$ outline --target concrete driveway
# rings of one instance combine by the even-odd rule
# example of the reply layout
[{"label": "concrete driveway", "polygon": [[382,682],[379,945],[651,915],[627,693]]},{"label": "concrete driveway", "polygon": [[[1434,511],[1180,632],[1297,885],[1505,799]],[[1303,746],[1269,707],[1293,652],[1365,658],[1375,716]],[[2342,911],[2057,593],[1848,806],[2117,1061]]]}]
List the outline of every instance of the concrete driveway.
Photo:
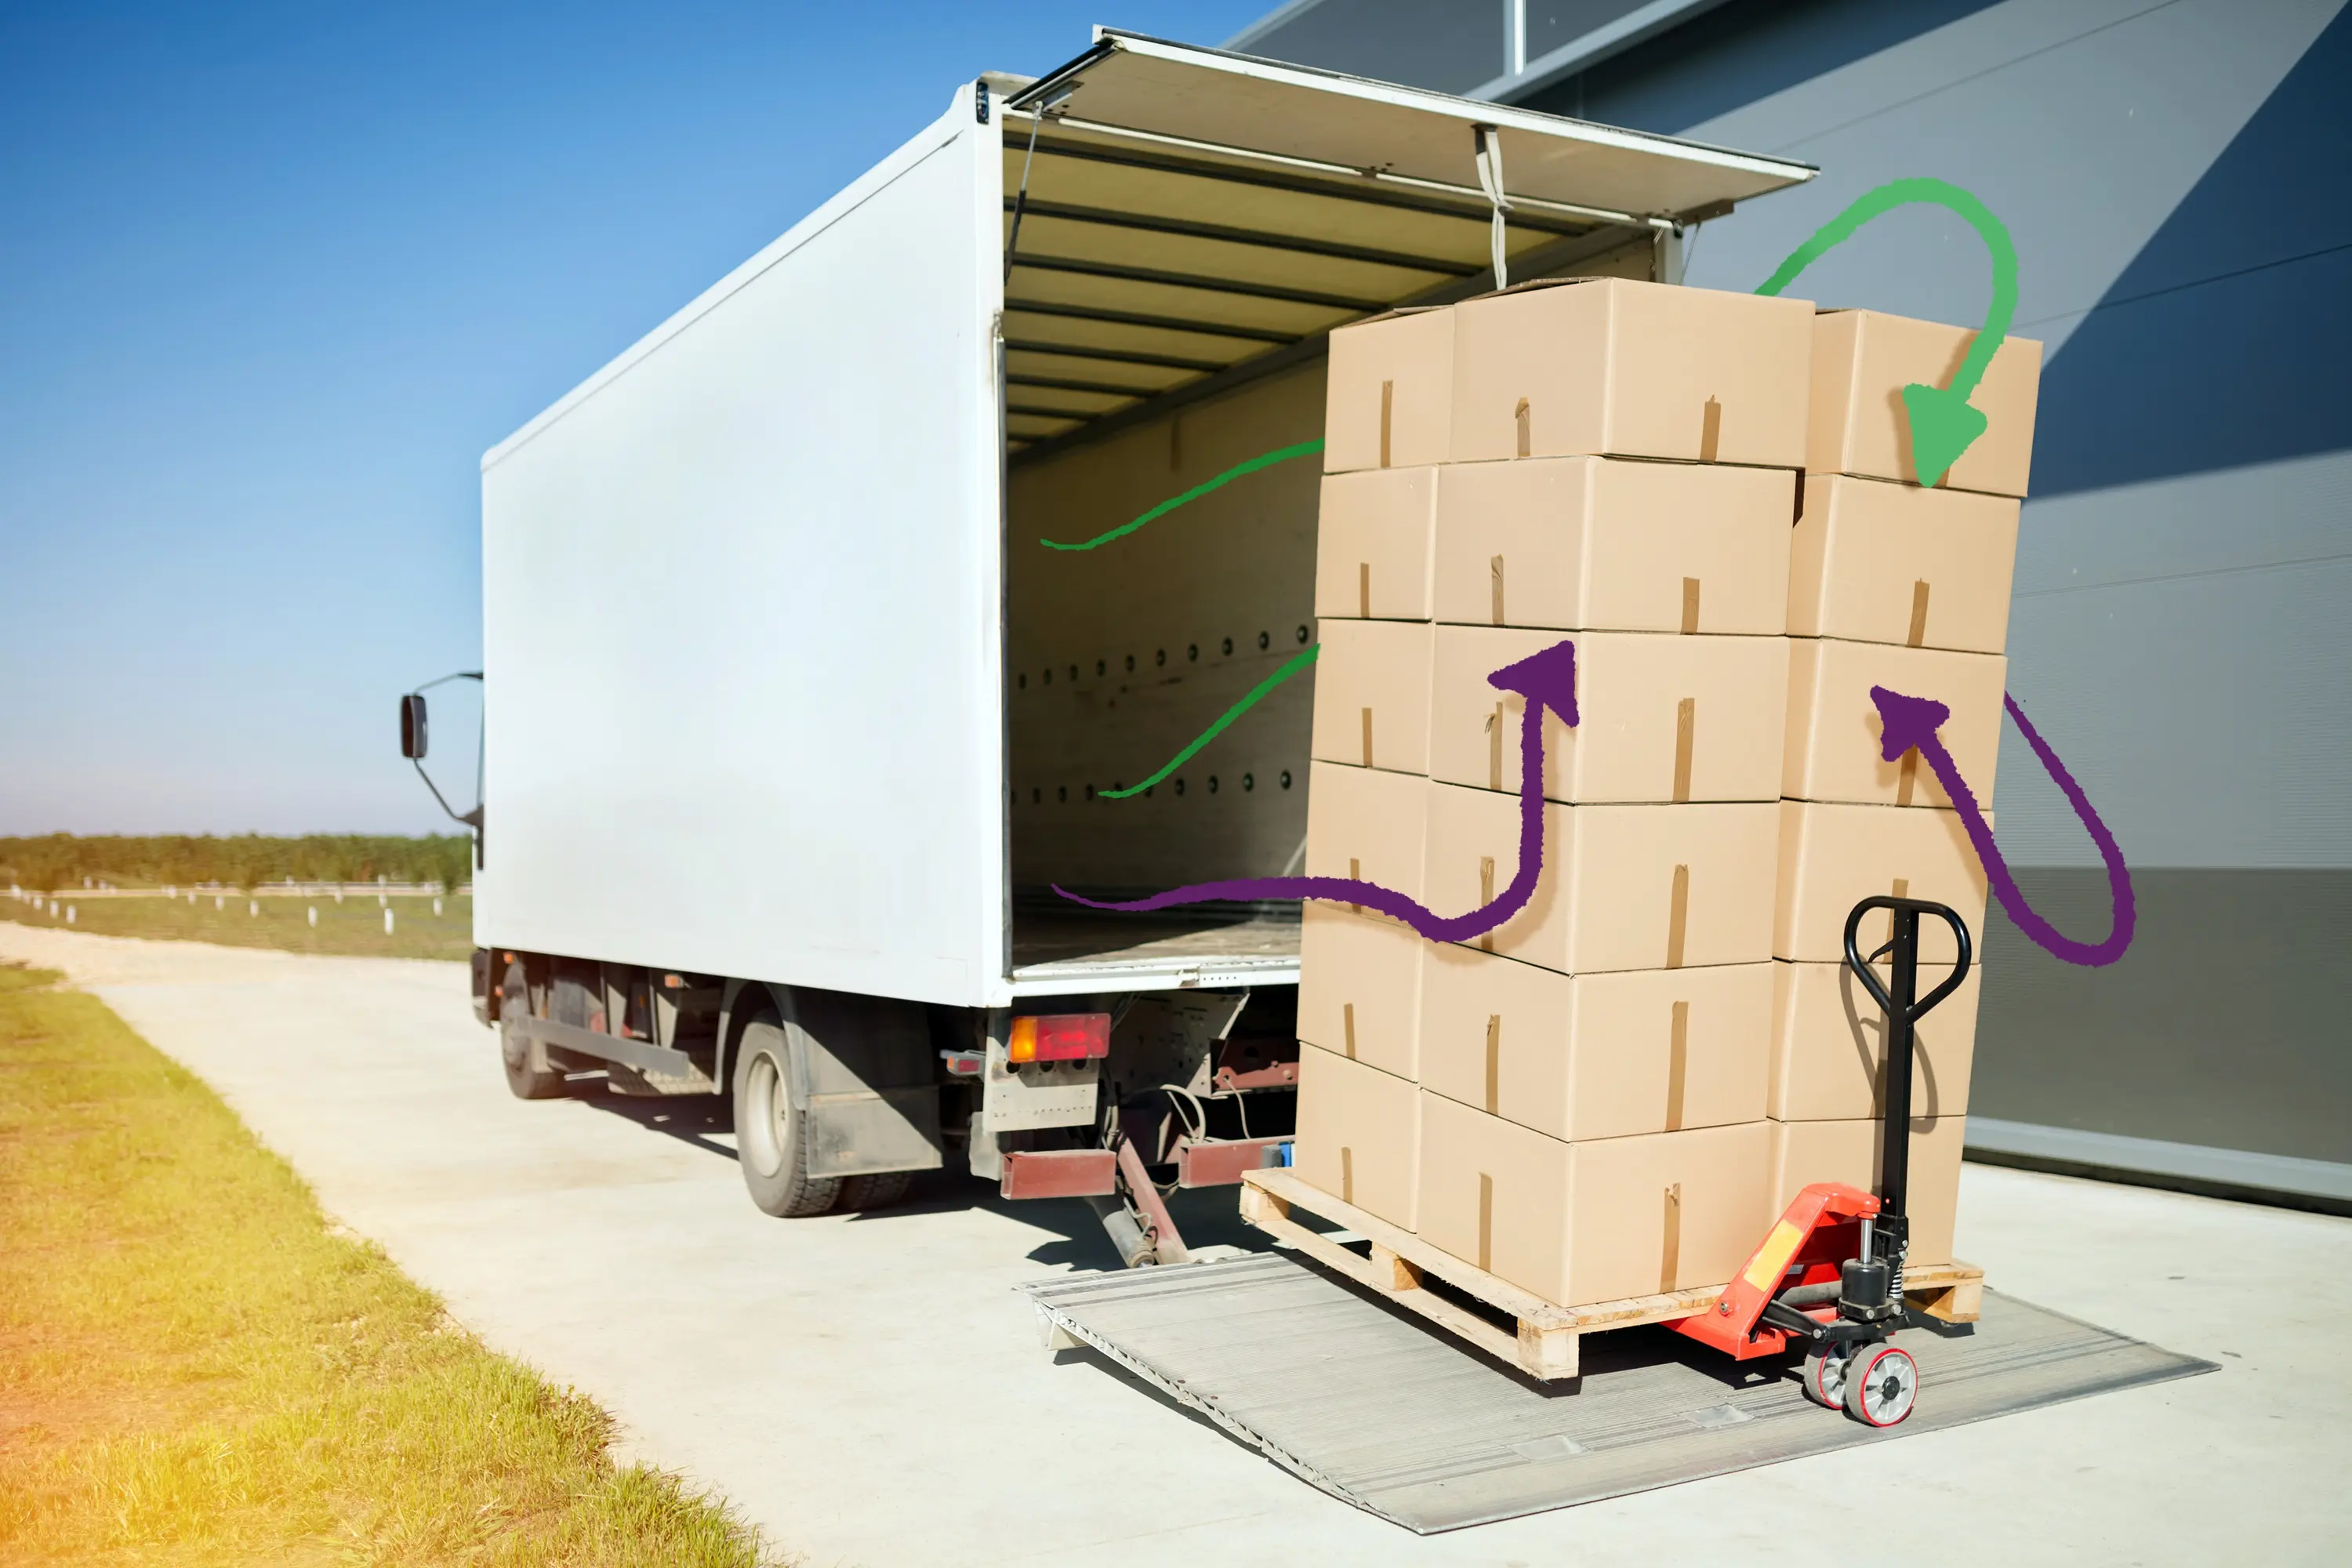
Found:
[{"label": "concrete driveway", "polygon": [[[1160,1563],[1497,1564],[1693,1560],[1819,1563],[1825,1554],[1959,1557],[2000,1563],[2341,1562],[2352,1542],[2342,1464],[2352,1449],[2352,1365],[2342,1282],[2352,1276],[2352,1222],[1971,1165],[1963,1175],[1958,1246],[2001,1290],[2223,1364],[2222,1373],[1433,1538],[1418,1538],[1318,1492],[1086,1353],[1045,1354],[1016,1281],[1115,1261],[1082,1205],[1005,1205],[965,1176],[930,1177],[900,1209],[863,1216],[776,1222],[751,1208],[727,1137],[706,1102],[510,1100],[457,964],[341,959],[94,937],[0,923],[0,957],[61,968],[215,1088],[351,1227],[375,1239],[489,1342],[594,1395],[621,1420],[631,1453],[716,1489],[811,1565]],[[1199,1194],[1180,1219],[1194,1241],[1242,1242],[1226,1198]]]}]

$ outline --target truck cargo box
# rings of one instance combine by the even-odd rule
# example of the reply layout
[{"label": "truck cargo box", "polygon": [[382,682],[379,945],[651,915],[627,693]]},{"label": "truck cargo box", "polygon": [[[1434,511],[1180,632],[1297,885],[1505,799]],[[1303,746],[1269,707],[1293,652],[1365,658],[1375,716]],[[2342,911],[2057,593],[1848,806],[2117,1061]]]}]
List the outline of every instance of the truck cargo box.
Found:
[{"label": "truck cargo box", "polygon": [[1116,800],[1315,637],[1316,459],[1272,465],[1117,539],[1084,546],[1250,458],[1323,436],[1325,340],[1333,328],[1399,307],[1457,301],[1510,277],[1595,274],[1676,281],[1686,225],[1811,175],[1807,166],[1109,31],[1072,64],[1033,82],[991,75],[959,89],[938,121],[483,458],[487,816],[476,930],[482,945],[968,1007],[1006,1007],[1022,996],[1295,982],[1297,910],[1224,909],[1188,921],[1092,914],[1056,897],[1297,869],[1308,798],[1310,681],[1294,679],[1150,793]]}]

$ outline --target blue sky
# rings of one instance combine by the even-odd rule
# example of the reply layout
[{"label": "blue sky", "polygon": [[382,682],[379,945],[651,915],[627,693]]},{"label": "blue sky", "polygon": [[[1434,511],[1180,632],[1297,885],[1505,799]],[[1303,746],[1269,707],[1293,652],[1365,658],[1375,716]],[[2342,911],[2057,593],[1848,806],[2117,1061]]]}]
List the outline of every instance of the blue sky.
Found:
[{"label": "blue sky", "polygon": [[[1012,5],[433,5],[8,6],[0,13],[0,833],[427,831],[446,824],[395,752],[394,697],[415,682],[475,663],[479,653],[478,455],[938,114],[957,85],[986,68],[1034,73],[1080,51],[1095,21],[1214,44],[1272,4],[1049,3]],[[468,784],[472,718],[457,697],[434,727]]]}]

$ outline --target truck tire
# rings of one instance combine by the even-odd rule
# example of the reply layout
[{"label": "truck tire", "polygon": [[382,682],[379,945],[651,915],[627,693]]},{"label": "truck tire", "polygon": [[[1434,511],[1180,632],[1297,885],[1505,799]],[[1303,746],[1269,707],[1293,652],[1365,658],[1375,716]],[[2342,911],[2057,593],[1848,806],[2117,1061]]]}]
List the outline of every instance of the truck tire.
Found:
[{"label": "truck tire", "polygon": [[527,975],[523,965],[518,962],[509,964],[502,986],[499,1029],[501,1058],[508,1084],[513,1096],[526,1100],[541,1100],[562,1097],[569,1090],[565,1073],[551,1064],[544,1072],[532,1068],[530,1045],[512,1021],[529,1016],[531,1011]]},{"label": "truck tire", "polygon": [[761,1211],[776,1217],[809,1217],[834,1209],[844,1184],[841,1178],[814,1178],[807,1173],[807,1146],[800,1110],[791,1104],[789,1054],[783,1027],[776,1011],[764,1008],[746,1024],[737,1046],[732,1078],[733,1116],[740,1170],[752,1201]]},{"label": "truck tire", "polygon": [[900,1171],[851,1176],[842,1179],[837,1208],[849,1211],[862,1211],[887,1207],[903,1199],[908,1190],[914,1173]]}]

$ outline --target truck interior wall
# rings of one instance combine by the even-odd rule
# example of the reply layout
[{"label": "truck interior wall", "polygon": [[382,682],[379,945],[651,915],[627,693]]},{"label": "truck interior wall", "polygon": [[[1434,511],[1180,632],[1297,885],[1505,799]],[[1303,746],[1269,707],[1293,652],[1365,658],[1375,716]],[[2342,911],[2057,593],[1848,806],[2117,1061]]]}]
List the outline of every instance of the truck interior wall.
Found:
[{"label": "truck interior wall", "polygon": [[1148,795],[1110,800],[1102,792],[1141,782],[1314,640],[1313,581],[1320,460],[1306,455],[1244,476],[1124,536],[1087,551],[1054,551],[1039,541],[1088,541],[1253,457],[1322,435],[1325,374],[1319,361],[1012,470],[1009,495],[1007,681],[1012,875],[1017,900],[1053,899],[1047,886],[1134,894],[1189,882],[1296,871],[1303,857],[1313,668],[1290,678]]}]

